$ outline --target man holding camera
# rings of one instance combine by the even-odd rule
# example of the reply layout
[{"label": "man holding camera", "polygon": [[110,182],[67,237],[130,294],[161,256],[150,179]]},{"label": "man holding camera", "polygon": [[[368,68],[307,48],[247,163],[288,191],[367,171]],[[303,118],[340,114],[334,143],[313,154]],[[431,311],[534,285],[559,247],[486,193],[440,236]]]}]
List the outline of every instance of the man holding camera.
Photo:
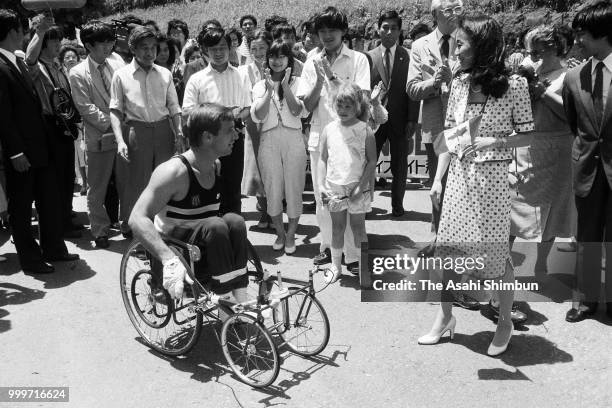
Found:
[{"label": "man holding camera", "polygon": [[[130,214],[134,204],[148,183],[154,168],[169,159],[177,149],[182,151],[184,144],[181,123],[181,111],[171,72],[167,69],[154,64],[157,54],[157,44],[156,33],[152,28],[141,26],[135,28],[130,35],[129,46],[134,57],[132,62],[115,71],[111,84],[110,117],[113,132],[115,136],[120,157],[127,162],[128,172],[125,189],[125,215]],[[123,123],[129,126],[128,135],[124,134]],[[131,233],[124,233],[125,237],[130,237]]]},{"label": "man holding camera", "polygon": [[34,33],[26,52],[26,61],[32,79],[42,105],[43,115],[50,137],[49,149],[51,166],[56,173],[60,203],[60,216],[63,228],[63,234],[65,238],[80,238],[84,226],[72,224],[72,201],[74,189],[75,171],[75,156],[74,141],[78,134],[78,130],[75,123],[69,122],[58,114],[58,105],[55,96],[64,95],[71,105],[70,87],[68,80],[57,61],[63,36],[62,30],[55,24],[52,16],[38,15],[33,22]]}]

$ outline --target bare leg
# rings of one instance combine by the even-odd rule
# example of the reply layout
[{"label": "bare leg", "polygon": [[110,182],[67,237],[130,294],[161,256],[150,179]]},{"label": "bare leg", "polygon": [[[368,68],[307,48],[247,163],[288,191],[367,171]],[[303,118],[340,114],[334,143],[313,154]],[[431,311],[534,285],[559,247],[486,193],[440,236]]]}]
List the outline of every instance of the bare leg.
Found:
[{"label": "bare leg", "polygon": [[[511,318],[512,306],[514,298],[514,290],[498,290],[497,295],[499,299],[499,317],[495,335],[491,344],[496,347],[500,347],[508,343],[511,336],[512,335],[513,325]],[[514,281],[514,272],[510,262],[507,261],[505,274],[497,281],[500,283],[509,283]]]},{"label": "bare leg", "polygon": [[277,246],[282,245],[285,243],[286,235],[284,228],[282,213],[282,211],[280,214],[275,216],[271,216],[272,222],[276,232],[277,237],[274,245]]},{"label": "bare leg", "polygon": [[285,243],[286,241],[286,246],[291,247],[295,245],[295,235],[299,222],[299,217],[295,217],[297,218],[289,218],[288,221],[288,226],[286,234]]},{"label": "bare leg", "polygon": [[547,272],[547,259],[550,252],[554,243],[555,237],[550,238],[546,239],[543,238],[541,242],[537,244],[537,255],[536,262],[534,268],[534,273],[537,280],[542,280],[546,278]]},{"label": "bare leg", "polygon": [[344,244],[344,232],[346,228],[347,218],[346,210],[342,211],[336,212],[330,212],[332,223],[332,241],[331,246],[332,264],[338,272],[338,277],[340,274],[341,269],[342,271],[341,260],[342,252]]}]

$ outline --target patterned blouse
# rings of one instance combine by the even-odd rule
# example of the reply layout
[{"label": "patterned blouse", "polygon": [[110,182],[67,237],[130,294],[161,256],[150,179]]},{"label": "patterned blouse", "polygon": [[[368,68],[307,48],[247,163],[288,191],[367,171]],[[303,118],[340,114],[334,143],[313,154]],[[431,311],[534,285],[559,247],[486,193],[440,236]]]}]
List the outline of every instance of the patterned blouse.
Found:
[{"label": "patterned blouse", "polygon": [[[534,130],[534,124],[527,82],[525,78],[513,75],[509,80],[509,88],[501,98],[489,97],[485,104],[478,134],[479,137],[493,137],[497,138],[506,137],[515,132],[520,133]],[[470,74],[462,74],[453,80],[449,98],[445,125],[446,129],[452,128],[470,119],[466,114],[468,106],[468,100],[470,85]],[[472,161],[477,162],[512,160],[512,148],[489,148],[476,153]]]}]

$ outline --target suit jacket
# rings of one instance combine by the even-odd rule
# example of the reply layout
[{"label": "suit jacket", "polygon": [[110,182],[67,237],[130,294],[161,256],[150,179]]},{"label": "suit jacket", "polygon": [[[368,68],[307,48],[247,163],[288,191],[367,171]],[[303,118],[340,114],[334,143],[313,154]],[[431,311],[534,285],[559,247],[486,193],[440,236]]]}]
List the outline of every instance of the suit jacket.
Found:
[{"label": "suit jacket", "polygon": [[[20,72],[4,55],[0,54],[0,125],[2,129],[0,133],[0,139],[7,165],[10,165],[10,158],[20,153],[24,153],[33,168],[43,167],[48,164],[48,135],[42,113],[42,108],[31,78],[27,72]],[[27,70],[24,62],[22,68]]]},{"label": "suit jacket", "polygon": [[186,87],[188,81],[191,76],[207,67],[208,65],[207,61],[202,57],[195,61],[193,61],[185,65],[183,76],[183,86]]},{"label": "suit jacket", "polygon": [[417,122],[419,116],[420,102],[412,100],[406,91],[407,78],[410,61],[410,57],[406,49],[397,44],[392,67],[391,78],[388,78],[383,64],[384,54],[384,48],[382,45],[368,52],[372,60],[371,75],[371,84],[372,88],[382,80],[388,91],[381,101],[388,111],[388,118],[387,127],[391,128],[394,134],[401,135],[405,134],[405,127],[408,122]]},{"label": "suit jacket", "polygon": [[[590,60],[569,70],[565,77],[563,89],[563,100],[568,122],[575,136],[572,152],[572,156],[574,168],[574,190],[576,195],[580,197],[586,197],[591,190],[600,160],[610,187],[612,190],[612,88],[608,94],[601,125],[596,123],[592,97],[592,62]],[[612,83],[603,85],[610,87]]]},{"label": "suit jacket", "polygon": [[[97,152],[117,149],[115,138],[111,128],[109,104],[111,95],[105,90],[104,85],[97,69],[89,57],[71,69],[69,76],[73,100],[77,109],[83,118],[84,130],[84,138],[88,152]],[[113,73],[124,65],[121,60],[108,58],[107,63]]]},{"label": "suit jacket", "polygon": [[[409,96],[414,100],[422,101],[422,130],[423,140],[433,142],[443,131],[450,86],[448,86],[447,92],[443,92],[444,87],[439,90],[434,87],[434,77],[437,67],[443,64],[435,29],[433,32],[415,41],[412,45],[406,90]],[[448,61],[451,69],[455,74],[459,67],[458,61],[451,54]]]}]

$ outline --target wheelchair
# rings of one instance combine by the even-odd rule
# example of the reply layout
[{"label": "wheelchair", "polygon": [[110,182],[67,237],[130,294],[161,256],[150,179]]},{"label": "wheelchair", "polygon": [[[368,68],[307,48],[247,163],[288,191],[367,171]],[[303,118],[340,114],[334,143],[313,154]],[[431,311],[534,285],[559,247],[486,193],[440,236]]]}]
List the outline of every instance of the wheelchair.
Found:
[{"label": "wheelchair", "polygon": [[329,271],[316,267],[308,272],[309,281],[285,286],[280,271],[276,277],[272,277],[263,269],[259,258],[251,243],[247,241],[247,274],[249,278],[247,293],[250,300],[243,303],[236,303],[212,293],[194,277],[194,264],[202,257],[198,246],[165,236],[164,241],[180,259],[194,283],[190,285],[186,283],[183,298],[173,300],[161,284],[161,265],[136,239],[129,245],[121,260],[120,273],[120,284],[123,301],[130,320],[144,342],[150,347],[164,355],[175,356],[187,354],[196,344],[205,321],[216,326],[221,325],[220,335],[214,330],[228,364],[239,380],[255,388],[265,387],[273,383],[278,375],[280,367],[279,347],[286,347],[293,353],[304,356],[314,356],[323,351],[329,341],[330,331],[329,321],[325,310],[317,298],[313,283],[313,276],[322,271],[326,276]]}]

